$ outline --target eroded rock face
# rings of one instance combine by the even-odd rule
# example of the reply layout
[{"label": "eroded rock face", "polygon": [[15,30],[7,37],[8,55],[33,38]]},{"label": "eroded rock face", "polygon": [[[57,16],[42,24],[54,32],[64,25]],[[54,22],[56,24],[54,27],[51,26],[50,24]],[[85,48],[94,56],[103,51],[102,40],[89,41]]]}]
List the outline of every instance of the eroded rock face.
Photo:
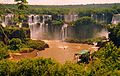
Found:
[{"label": "eroded rock face", "polygon": [[[20,27],[26,26],[25,25],[28,25],[30,29],[30,38],[34,40],[38,40],[42,39],[46,40],[44,39],[50,40],[48,39],[57,40],[64,40],[68,38],[74,38],[72,39],[76,38],[83,39],[91,38],[97,35],[94,34],[97,34],[97,32],[99,33],[102,28],[98,26],[90,25],[92,26],[79,26],[81,27],[69,26],[72,25],[68,23],[74,21],[75,21],[79,18],[77,14],[60,15],[59,15],[55,18],[60,19],[64,21],[64,24],[59,26],[56,26],[52,24],[52,21],[56,19],[51,15],[38,15],[32,14],[30,15],[25,16],[27,21],[26,22],[22,21],[24,22],[18,25],[20,25]],[[9,14],[7,15],[6,16],[5,14],[4,19],[0,19],[2,20],[2,24],[4,27],[9,26],[14,24],[14,20],[13,18],[17,15]],[[91,17],[95,17],[93,14]],[[103,17],[100,19],[103,20]],[[103,14],[102,16],[104,16]],[[24,25],[22,24],[24,23]]]},{"label": "eroded rock face", "polygon": [[114,16],[113,14],[112,22],[110,23],[115,24],[116,24],[120,23],[120,14],[115,14]]}]

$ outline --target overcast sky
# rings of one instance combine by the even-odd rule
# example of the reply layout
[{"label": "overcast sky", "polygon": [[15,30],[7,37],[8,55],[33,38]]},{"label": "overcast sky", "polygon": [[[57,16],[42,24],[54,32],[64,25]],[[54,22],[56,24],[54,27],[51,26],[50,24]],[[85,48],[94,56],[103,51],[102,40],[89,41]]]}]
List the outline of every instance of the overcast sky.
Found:
[{"label": "overcast sky", "polygon": [[[92,3],[96,4],[100,4],[103,3],[101,4],[106,3],[120,3],[120,0],[27,0],[29,4],[36,5],[34,4],[41,5],[64,5],[77,4],[94,4]],[[14,0],[0,0],[0,3],[6,3],[10,4],[14,2]]]}]

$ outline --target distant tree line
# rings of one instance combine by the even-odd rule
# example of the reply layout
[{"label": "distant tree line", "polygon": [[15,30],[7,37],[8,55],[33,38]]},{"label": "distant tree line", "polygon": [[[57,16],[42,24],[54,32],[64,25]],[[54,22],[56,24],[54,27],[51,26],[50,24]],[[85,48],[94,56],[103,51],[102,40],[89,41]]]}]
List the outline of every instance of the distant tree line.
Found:
[{"label": "distant tree line", "polygon": [[[0,4],[0,10],[1,8],[0,14],[3,15],[1,14],[6,14],[11,13],[20,15],[21,14],[28,14],[26,15],[31,14],[46,14],[53,15],[55,18],[55,16],[60,14],[62,15],[71,13],[72,14],[78,14],[79,16],[80,17],[87,16],[91,17],[92,14],[98,15],[98,19],[100,15],[103,14],[104,14],[104,16],[108,21],[109,24],[111,20],[111,19],[113,15],[113,14],[117,14],[120,13],[120,8],[119,3],[117,4],[105,4],[107,5],[103,4],[102,6],[102,3],[100,7],[100,5],[88,5],[72,6],[73,5],[69,6],[71,5],[67,6],[48,6],[32,5],[27,5],[27,6],[27,8],[24,8],[25,6],[22,5],[22,2],[20,5],[20,2],[18,6],[14,5]],[[23,9],[22,10],[18,9],[18,7],[21,8],[23,8]]]}]

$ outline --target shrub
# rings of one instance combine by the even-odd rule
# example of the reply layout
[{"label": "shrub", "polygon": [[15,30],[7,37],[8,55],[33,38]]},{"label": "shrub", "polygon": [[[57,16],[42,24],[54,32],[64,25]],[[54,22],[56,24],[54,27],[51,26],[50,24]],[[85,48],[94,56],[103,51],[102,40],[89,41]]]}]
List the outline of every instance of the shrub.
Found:
[{"label": "shrub", "polygon": [[0,63],[0,76],[17,76],[15,75],[16,71],[16,67],[17,69],[16,63],[8,60],[1,60]]},{"label": "shrub", "polygon": [[[120,45],[120,22],[119,24],[111,28],[109,28],[109,33],[110,31],[109,35],[109,39],[112,41],[113,41],[114,44],[119,47]],[[113,25],[112,24],[112,26],[113,26]]]},{"label": "shrub", "polygon": [[19,52],[22,53],[28,53],[34,51],[34,49],[32,48],[21,48]]},{"label": "shrub", "polygon": [[26,43],[26,45],[30,48],[32,48],[38,50],[43,50],[43,49],[48,47],[48,46],[44,41],[38,40],[28,40]]},{"label": "shrub", "polygon": [[5,44],[2,42],[0,42],[0,60],[3,59],[7,58],[9,55],[8,51],[6,50],[8,50],[6,46],[5,48]]},{"label": "shrub", "polygon": [[84,16],[86,17],[83,17],[77,20],[74,25],[78,26],[82,25],[86,25],[95,24],[95,21],[89,17],[88,16]]},{"label": "shrub", "polygon": [[43,76],[57,76],[54,74],[58,71],[54,68],[59,68],[55,65],[57,65],[53,60],[49,59],[38,58],[36,59],[26,59],[18,62],[17,65],[18,63],[17,73],[14,75],[20,76],[18,75],[23,76],[40,76],[38,75]]},{"label": "shrub", "polygon": [[0,49],[4,47],[5,47],[5,45],[1,40],[0,45]]},{"label": "shrub", "polygon": [[9,58],[9,53],[7,49],[6,48],[5,46],[4,48],[0,49],[0,60],[3,59],[7,58],[8,56]]},{"label": "shrub", "polygon": [[22,48],[21,44],[22,46],[22,41],[18,38],[12,38],[9,42],[9,49],[12,50],[20,50],[21,46]]},{"label": "shrub", "polygon": [[53,25],[58,26],[63,25],[64,24],[62,20],[53,20],[52,23]]}]

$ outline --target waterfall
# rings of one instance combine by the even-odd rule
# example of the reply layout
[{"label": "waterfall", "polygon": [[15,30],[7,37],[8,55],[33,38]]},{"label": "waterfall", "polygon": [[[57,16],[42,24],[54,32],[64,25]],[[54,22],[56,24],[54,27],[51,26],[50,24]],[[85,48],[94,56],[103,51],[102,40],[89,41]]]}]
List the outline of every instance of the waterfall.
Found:
[{"label": "waterfall", "polygon": [[100,32],[97,33],[95,37],[104,37],[108,39],[109,37],[109,33],[107,29],[103,28]]},{"label": "waterfall", "polygon": [[100,13],[102,14],[91,14],[91,18],[95,20],[96,22],[103,23],[107,23],[107,21],[106,14],[104,13]]},{"label": "waterfall", "polygon": [[41,15],[43,16],[35,15],[29,15],[31,16],[27,16],[30,18],[28,20],[30,31],[31,36],[30,34],[31,38],[31,39],[36,40],[43,39],[47,39],[48,37],[47,38],[48,28],[48,23],[47,25],[46,21],[50,20],[48,19],[52,17],[49,15]]},{"label": "waterfall", "polygon": [[103,18],[103,24],[105,21],[105,14],[102,14]]},{"label": "waterfall", "polygon": [[69,15],[64,15],[64,18],[65,22],[72,22],[77,20],[78,19],[78,15],[76,14],[67,14]]},{"label": "waterfall", "polygon": [[[31,39],[35,40],[39,40],[42,36],[41,30],[42,32],[43,28],[42,30],[43,27],[43,24],[42,23],[38,23],[37,20],[37,16],[33,16],[33,14],[31,18],[30,16],[31,19],[29,19],[30,23],[29,22],[31,36]],[[32,21],[32,19],[33,19],[33,20]]]},{"label": "waterfall", "polygon": [[12,18],[13,20],[14,15],[12,14],[7,14],[6,16],[5,14],[4,23],[6,25],[11,25],[13,21]]},{"label": "waterfall", "polygon": [[67,30],[68,24],[64,24],[62,27],[61,32],[62,30],[62,37],[61,35],[62,40],[65,40],[66,39],[68,35],[68,31]]},{"label": "waterfall", "polygon": [[34,16],[33,15],[29,15],[28,18],[28,23],[32,23],[33,21]]},{"label": "waterfall", "polygon": [[14,22],[12,19],[14,18],[14,14],[8,14],[3,16],[4,18],[5,19],[0,18],[1,23],[3,27],[10,26],[8,25],[13,25],[13,21]]},{"label": "waterfall", "polygon": [[[30,29],[30,35],[31,39],[37,40],[42,39],[52,39],[57,40],[55,39],[59,40],[58,39],[62,40],[69,39],[69,38],[72,39],[78,38],[79,39],[86,39],[93,38],[95,35],[96,34],[99,36],[101,36],[103,33],[106,37],[107,35],[107,33],[105,31],[107,30],[102,30],[102,28],[103,27],[94,24],[90,25],[78,26],[68,26],[68,24],[66,23],[62,24],[64,25],[59,26],[55,26],[51,24],[52,18],[52,16],[50,15],[29,15],[31,16],[27,16],[29,17],[28,21]],[[66,20],[71,21],[71,20],[72,19],[72,22],[73,21],[77,19],[77,15],[72,16],[74,15],[68,16],[66,14]],[[93,17],[95,19],[97,18],[96,15],[91,15],[91,19]],[[104,19],[104,14],[102,14],[103,17],[101,17],[101,20],[105,20]],[[70,20],[67,18],[71,18]],[[73,20],[72,18],[74,18]],[[102,31],[101,33],[101,29]],[[98,33],[100,34],[97,34]]]}]

